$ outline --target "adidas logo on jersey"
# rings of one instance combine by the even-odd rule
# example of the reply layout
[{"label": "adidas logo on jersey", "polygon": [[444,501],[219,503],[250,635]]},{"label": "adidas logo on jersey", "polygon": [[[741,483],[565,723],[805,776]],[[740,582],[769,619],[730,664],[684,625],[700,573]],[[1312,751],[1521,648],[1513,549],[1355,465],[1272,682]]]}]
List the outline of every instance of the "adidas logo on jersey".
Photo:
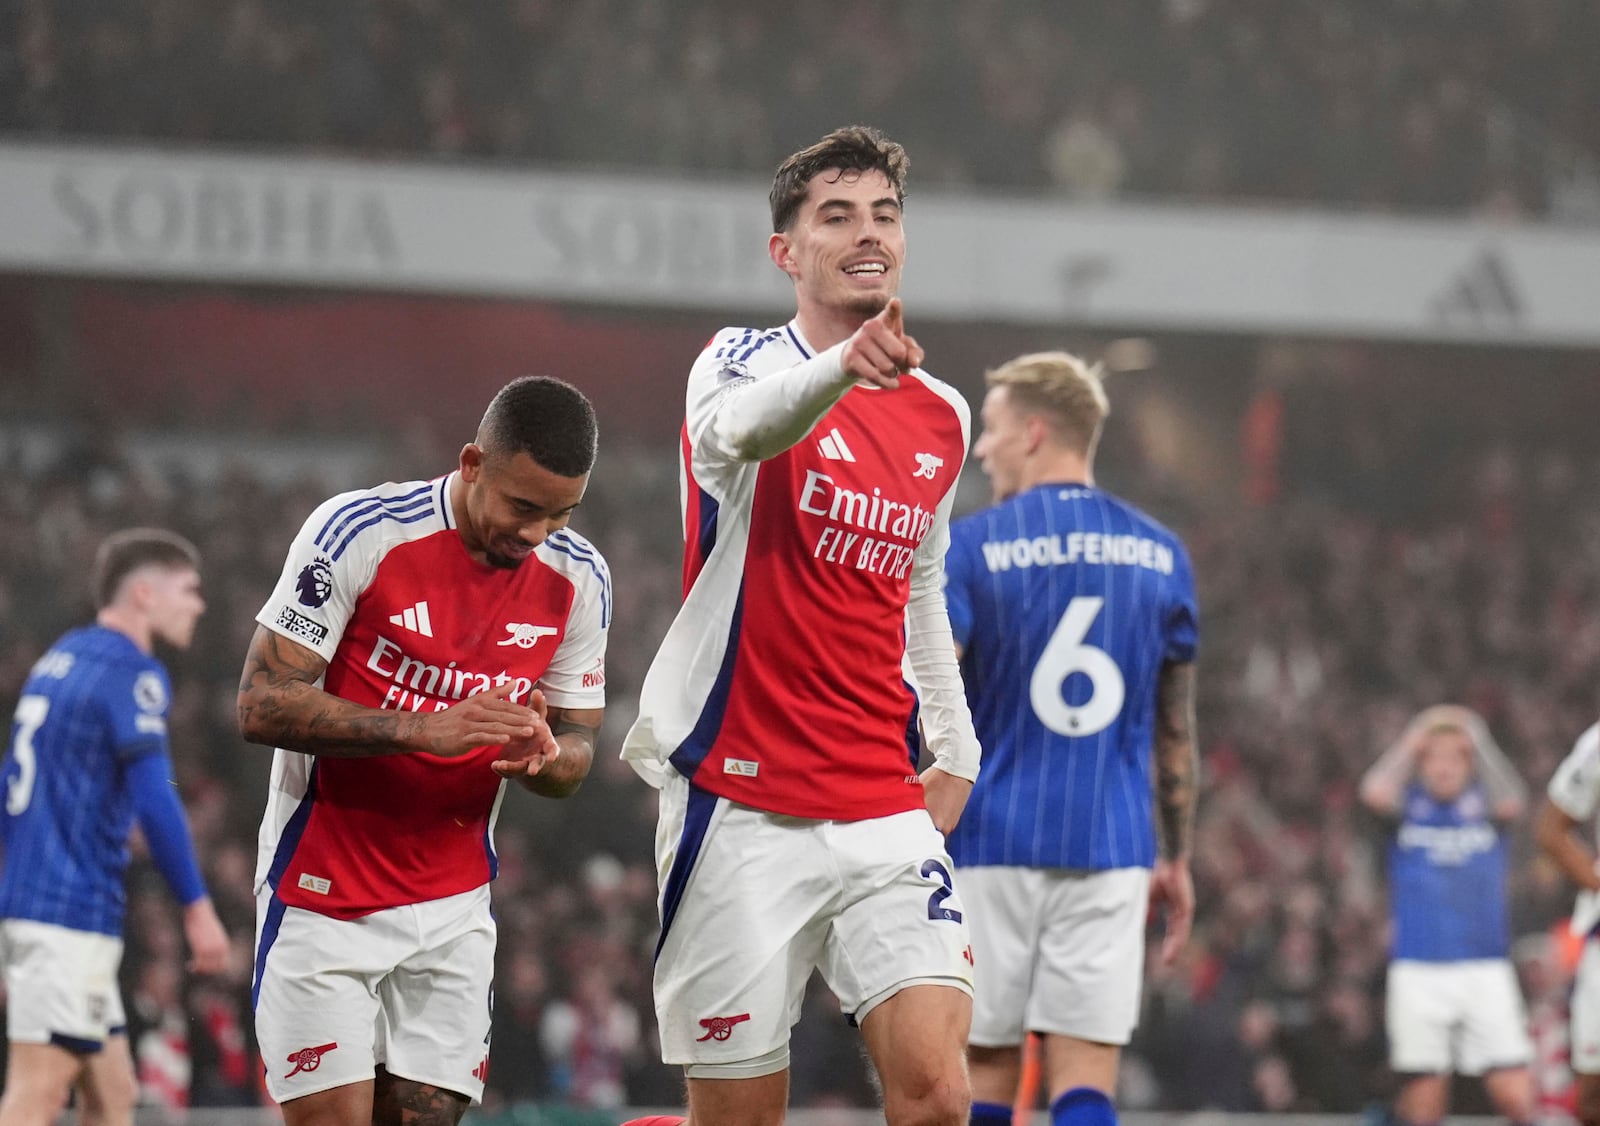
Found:
[{"label": "adidas logo on jersey", "polygon": [[434,637],[427,600],[423,600],[397,614],[391,615],[388,620],[392,624],[427,637]]},{"label": "adidas logo on jersey", "polygon": [[857,460],[847,444],[844,437],[838,428],[834,426],[829,433],[821,438],[818,444],[819,450],[823,457],[829,460],[852,462]]}]

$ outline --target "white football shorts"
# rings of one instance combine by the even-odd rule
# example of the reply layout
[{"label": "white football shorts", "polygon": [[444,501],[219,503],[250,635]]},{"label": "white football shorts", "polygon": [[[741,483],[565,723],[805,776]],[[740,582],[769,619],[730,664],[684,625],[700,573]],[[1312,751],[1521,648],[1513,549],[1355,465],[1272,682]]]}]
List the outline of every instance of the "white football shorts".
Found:
[{"label": "white football shorts", "polygon": [[7,1033],[9,1040],[21,1043],[54,1044],[80,1054],[99,1052],[108,1036],[125,1032],[126,1021],[117,979],[124,946],[121,938],[28,920],[0,919],[0,956],[7,996]]},{"label": "white football shorts", "polygon": [[985,1047],[1020,1046],[1029,1030],[1109,1044],[1127,1044],[1137,1022],[1141,993],[1150,878],[1149,869],[1079,870],[976,865],[957,871],[969,913],[976,968],[976,985],[971,1043]]},{"label": "white football shorts", "polygon": [[1527,1065],[1533,1056],[1525,1009],[1515,971],[1508,959],[1476,959],[1447,962],[1396,960],[1390,964],[1387,977],[1386,1019],[1392,1069],[1399,1074],[1479,1074],[1499,1068]]},{"label": "white football shorts", "polygon": [[859,1023],[880,1003],[912,984],[939,984],[972,991],[972,967],[964,903],[952,883],[952,863],[925,809],[854,822],[820,821],[772,814],[717,798],[672,771],[661,793],[657,854],[664,928],[655,968],[654,991],[664,1061],[710,1077],[731,1065],[752,1064],[747,1070],[721,1072],[749,1077],[785,1068],[790,1030],[798,1020],[807,982],[818,967],[847,1015]]},{"label": "white football shorts", "polygon": [[1591,935],[1585,939],[1576,971],[1570,1003],[1571,1023],[1570,1034],[1570,1061],[1573,1072],[1588,1075],[1600,1074],[1600,942]]},{"label": "white football shorts", "polygon": [[490,910],[489,886],[452,896],[384,910],[346,921],[281,904],[265,886],[258,895],[254,996],[256,1027],[270,1095],[279,1103],[330,1088],[373,1079],[379,1062],[393,1075],[460,1093],[479,1104],[487,1071],[496,929]]}]

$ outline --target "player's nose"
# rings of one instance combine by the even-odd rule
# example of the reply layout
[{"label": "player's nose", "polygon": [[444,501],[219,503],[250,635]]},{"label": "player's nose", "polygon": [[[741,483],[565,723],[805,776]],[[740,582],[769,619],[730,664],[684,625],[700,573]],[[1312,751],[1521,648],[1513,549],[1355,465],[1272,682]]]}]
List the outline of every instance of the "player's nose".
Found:
[{"label": "player's nose", "polygon": [[531,546],[536,547],[543,543],[551,530],[550,520],[546,519],[539,519],[522,525],[518,530],[518,538]]}]

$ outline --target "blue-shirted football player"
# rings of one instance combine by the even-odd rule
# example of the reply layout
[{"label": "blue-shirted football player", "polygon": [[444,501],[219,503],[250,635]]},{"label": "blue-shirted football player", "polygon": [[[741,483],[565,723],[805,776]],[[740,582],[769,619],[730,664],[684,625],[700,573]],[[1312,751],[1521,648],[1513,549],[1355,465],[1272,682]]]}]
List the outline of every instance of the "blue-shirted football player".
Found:
[{"label": "blue-shirted football player", "polygon": [[954,524],[946,565],[948,605],[984,763],[961,822],[948,838],[967,912],[978,973],[969,1053],[975,1126],[1007,1126],[1020,1078],[1022,1045],[1030,1031],[1044,1036],[1044,1073],[1054,1126],[1100,1126],[1115,1122],[1114,1095],[1120,1052],[1138,1020],[1147,912],[1152,898],[1165,906],[1164,958],[1171,960],[1186,942],[1194,908],[1189,856],[1198,768],[1194,725],[1197,610],[1191,566],[1179,538],[1148,516],[1094,485],[1092,460],[1109,404],[1097,371],[1066,352],[1022,356],[989,373],[975,453],[992,482],[995,504]]},{"label": "blue-shirted football player", "polygon": [[0,840],[0,958],[7,994],[8,1079],[0,1103],[0,1126],[46,1126],[56,1120],[77,1082],[84,1119],[103,1126],[131,1124],[136,1089],[118,986],[129,832],[136,817],[155,861],[184,908],[184,927],[195,972],[220,972],[227,965],[229,941],[203,885],[184,814],[171,779],[166,723],[170,693],[167,672],[151,652],[155,639],[185,649],[203,610],[196,548],[179,536],[157,529],[131,529],[109,536],[97,553],[93,581],[97,621],[64,634],[34,665],[18,699],[0,781]]},{"label": "blue-shirted football player", "polygon": [[1450,1073],[1480,1075],[1493,1104],[1515,1124],[1534,1121],[1535,1095],[1529,1066],[1532,1050],[1522,996],[1511,960],[1507,900],[1507,850],[1502,827],[1522,815],[1526,790],[1477,713],[1461,706],[1442,705],[1423,710],[1362,778],[1360,795],[1365,805],[1396,823],[1388,859],[1393,942],[1387,980],[1386,1017],[1392,1069],[1403,1078],[1395,1103],[1395,1118],[1408,1126],[1433,1126],[1447,1114]]}]

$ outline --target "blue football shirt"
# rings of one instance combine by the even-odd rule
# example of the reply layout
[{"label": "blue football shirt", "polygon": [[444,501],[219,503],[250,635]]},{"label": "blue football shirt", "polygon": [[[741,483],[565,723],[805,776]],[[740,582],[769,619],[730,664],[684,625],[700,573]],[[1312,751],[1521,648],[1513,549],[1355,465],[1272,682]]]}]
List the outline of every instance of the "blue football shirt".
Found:
[{"label": "blue football shirt", "polygon": [[1488,815],[1489,803],[1481,785],[1474,784],[1452,801],[1438,802],[1414,781],[1404,795],[1400,820],[1389,854],[1390,893],[1394,958],[1432,962],[1506,958],[1509,951],[1509,927],[1507,911],[1507,852],[1503,834]]},{"label": "blue football shirt", "polygon": [[1152,866],[1157,850],[1152,804],[1152,738],[1159,673],[1164,663],[1193,661],[1198,642],[1198,613],[1190,562],[1178,537],[1133,506],[1095,487],[1046,483],[953,523],[947,562],[947,603],[984,762],[969,802],[947,844],[957,864],[1099,869]]},{"label": "blue football shirt", "polygon": [[126,767],[143,756],[167,753],[166,718],[171,690],[164,666],[123,634],[97,625],[68,632],[35,664],[23,687],[13,718],[9,747],[0,774],[0,841],[0,917],[29,920],[120,936],[125,901],[124,878],[135,805],[125,774]]}]

